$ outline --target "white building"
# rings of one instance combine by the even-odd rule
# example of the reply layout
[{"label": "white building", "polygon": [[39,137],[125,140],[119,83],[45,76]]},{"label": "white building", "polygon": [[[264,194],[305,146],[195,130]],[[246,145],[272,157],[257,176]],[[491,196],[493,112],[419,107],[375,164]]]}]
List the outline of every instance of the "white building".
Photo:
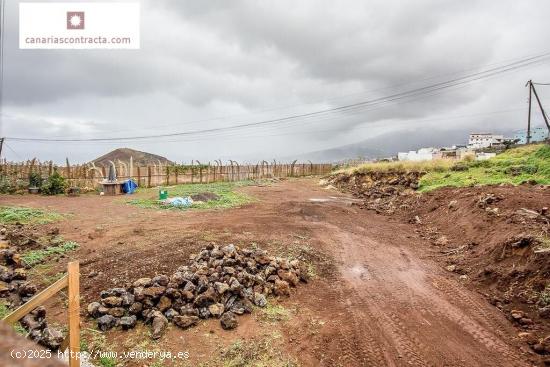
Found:
[{"label": "white building", "polygon": [[496,153],[488,153],[480,152],[475,155],[475,159],[478,160],[487,160],[492,158],[496,156]]},{"label": "white building", "polygon": [[505,141],[503,135],[497,135],[490,133],[471,133],[469,136],[468,147],[474,149],[479,149],[491,147],[491,146],[501,144]]},{"label": "white building", "polygon": [[420,161],[431,160],[433,159],[433,155],[437,150],[433,148],[422,148],[417,151],[401,152],[398,153],[398,160],[401,161]]}]

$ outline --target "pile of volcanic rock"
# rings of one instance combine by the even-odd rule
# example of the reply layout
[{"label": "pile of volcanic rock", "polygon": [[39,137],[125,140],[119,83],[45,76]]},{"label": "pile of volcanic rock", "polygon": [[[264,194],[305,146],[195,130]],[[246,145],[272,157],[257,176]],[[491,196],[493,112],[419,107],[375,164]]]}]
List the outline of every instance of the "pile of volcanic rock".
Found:
[{"label": "pile of volcanic rock", "polygon": [[[0,228],[0,301],[7,304],[11,309],[15,309],[29,300],[37,291],[37,287],[27,280],[27,272],[21,260],[20,252],[20,242],[14,240],[14,233],[19,232],[21,226],[17,226],[13,228],[8,228],[4,227]],[[63,339],[63,335],[59,330],[49,327],[45,319],[46,311],[43,307],[39,307],[25,316],[20,322],[29,334],[30,338],[36,342],[45,346],[50,349],[54,350],[58,349]]]},{"label": "pile of volcanic rock", "polygon": [[184,329],[197,325],[200,319],[219,318],[222,328],[227,330],[237,327],[238,323],[236,315],[252,312],[254,306],[263,307],[267,306],[266,296],[289,296],[291,287],[296,287],[300,281],[307,282],[308,278],[307,267],[303,261],[269,256],[265,251],[257,249],[243,249],[230,244],[225,246],[210,245],[203,249],[196,255],[191,255],[191,265],[181,266],[172,276],[158,275],[152,278],[143,278],[136,280],[129,288],[114,288],[100,292],[101,301],[88,304],[87,311],[90,316],[97,319],[98,328],[104,331],[118,326],[124,329],[134,328],[138,319],[152,324],[152,338],[160,339],[169,321]]},{"label": "pile of volcanic rock", "polygon": [[43,306],[39,306],[20,320],[20,323],[25,329],[29,333],[29,337],[36,342],[52,350],[57,350],[61,345],[64,339],[63,335],[60,330],[50,327],[46,320],[46,311]]}]

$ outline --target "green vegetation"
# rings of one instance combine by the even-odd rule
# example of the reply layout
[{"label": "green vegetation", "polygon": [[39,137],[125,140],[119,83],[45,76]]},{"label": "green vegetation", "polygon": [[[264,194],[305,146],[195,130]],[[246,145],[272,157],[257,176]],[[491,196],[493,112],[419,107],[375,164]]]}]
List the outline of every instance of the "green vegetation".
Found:
[{"label": "green vegetation", "polygon": [[290,311],[282,306],[280,305],[274,305],[270,303],[265,307],[260,310],[262,311],[258,313],[258,318],[260,321],[271,322],[279,322],[288,320],[290,317]]},{"label": "green vegetation", "polygon": [[0,319],[2,319],[9,314],[10,310],[8,308],[6,304],[2,303],[0,303]]},{"label": "green vegetation", "polygon": [[[0,303],[0,319],[2,319],[8,315],[12,310],[9,309],[7,305],[1,302]],[[17,334],[25,336],[26,334],[27,336],[27,332],[19,322],[17,322],[13,327]]]},{"label": "green vegetation", "polygon": [[14,223],[18,222],[24,224],[43,224],[51,222],[56,221],[62,218],[63,216],[55,212],[32,208],[22,207],[11,207],[5,206],[0,208],[0,224],[7,224]]},{"label": "green vegetation", "polygon": [[550,305],[550,288],[547,286],[539,295],[538,305],[542,307],[546,307],[546,306]]},{"label": "green vegetation", "polygon": [[51,246],[44,249],[35,250],[29,251],[23,254],[21,258],[25,265],[32,267],[44,261],[44,260],[53,256],[58,256],[75,249],[79,247],[78,243],[71,241],[67,241],[58,246]]},{"label": "green vegetation", "polygon": [[401,172],[417,171],[426,172],[444,172],[449,170],[453,166],[454,162],[450,160],[435,160],[431,161],[405,161],[383,162],[368,163],[355,167],[343,169],[336,172],[337,173],[346,173],[350,174],[357,173],[380,172],[392,172],[390,171]]},{"label": "green vegetation", "polygon": [[24,180],[20,179],[14,179],[7,176],[1,173],[0,178],[0,194],[10,194],[21,193],[28,188],[28,182]]},{"label": "green vegetation", "polygon": [[101,357],[100,356],[99,361],[100,366],[105,367],[115,367],[117,366],[117,362],[116,358],[112,357]]},{"label": "green vegetation", "polygon": [[31,172],[29,175],[29,187],[35,187],[39,188],[41,187],[43,183],[43,179],[40,173],[38,172]]},{"label": "green vegetation", "polygon": [[203,364],[203,366],[243,367],[291,367],[299,365],[287,355],[289,353],[283,352],[284,348],[282,344],[282,337],[279,333],[275,332],[259,338],[255,338],[250,340],[238,340],[223,350],[220,357],[210,363]]},{"label": "green vegetation", "polygon": [[253,198],[245,194],[236,191],[237,188],[254,184],[254,181],[241,181],[239,182],[224,182],[204,184],[187,184],[168,187],[169,197],[183,197],[206,192],[215,194],[219,196],[218,200],[213,200],[205,202],[195,203],[190,207],[175,207],[163,204],[158,201],[158,192],[156,188],[142,190],[150,197],[152,193],[154,198],[141,198],[130,200],[129,203],[144,208],[181,210],[204,209],[221,209],[239,206],[253,201]]},{"label": "green vegetation", "polygon": [[434,170],[427,170],[427,174],[420,179],[420,191],[429,191],[446,186],[459,187],[478,185],[492,185],[506,183],[515,185],[530,181],[541,184],[550,184],[550,145],[538,144],[511,149],[491,159],[482,161],[466,160],[453,164],[449,169],[444,171]]},{"label": "green vegetation", "polygon": [[442,160],[411,162],[407,161],[367,163],[353,168],[343,169],[335,173],[344,173],[348,174],[376,172],[422,172],[426,173],[419,181],[419,191],[425,192],[444,187],[461,187],[479,185],[492,185],[504,183],[516,185],[530,181],[541,184],[550,184],[550,145],[544,144],[534,144],[507,150],[491,159],[480,161],[474,160],[470,157],[458,162],[450,160]]},{"label": "green vegetation", "polygon": [[42,194],[47,195],[56,195],[64,193],[67,186],[65,179],[61,176],[57,170],[54,171],[44,182],[41,187]]}]

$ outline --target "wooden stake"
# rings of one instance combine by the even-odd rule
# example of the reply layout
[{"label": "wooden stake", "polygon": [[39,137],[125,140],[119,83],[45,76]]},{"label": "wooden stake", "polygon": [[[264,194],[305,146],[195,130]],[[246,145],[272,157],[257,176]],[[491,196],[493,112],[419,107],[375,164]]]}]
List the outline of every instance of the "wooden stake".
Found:
[{"label": "wooden stake", "polygon": [[3,321],[11,325],[17,322],[27,314],[42,304],[52,296],[59,291],[66,287],[68,283],[68,276],[66,275],[60,279],[41,292],[32,297],[32,299],[27,302],[5,317]]},{"label": "wooden stake", "polygon": [[68,298],[69,336],[69,350],[70,354],[69,365],[71,367],[79,367],[80,365],[79,357],[80,347],[80,312],[79,273],[79,261],[76,261],[68,263]]}]

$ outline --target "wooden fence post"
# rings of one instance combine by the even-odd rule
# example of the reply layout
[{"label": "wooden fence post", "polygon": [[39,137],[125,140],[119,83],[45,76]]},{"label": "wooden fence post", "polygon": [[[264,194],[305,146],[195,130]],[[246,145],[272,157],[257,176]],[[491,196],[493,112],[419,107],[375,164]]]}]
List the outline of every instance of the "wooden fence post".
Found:
[{"label": "wooden fence post", "polygon": [[80,309],[79,274],[79,261],[68,262],[68,297],[69,335],[69,350],[70,354],[69,359],[69,367],[79,367],[80,365],[79,359],[80,345]]},{"label": "wooden fence post", "polygon": [[36,294],[29,300],[18,308],[3,318],[3,321],[9,325],[13,325],[30,312],[44,303],[58,292],[68,286],[68,335],[62,343],[60,349],[63,353],[69,346],[69,367],[80,367],[80,304],[79,281],[79,261],[68,262],[68,273],[58,280],[42,291]]},{"label": "wooden fence post", "polygon": [[147,187],[151,187],[151,177],[152,173],[151,170],[151,166],[148,165],[147,167],[148,169],[148,182]]}]

